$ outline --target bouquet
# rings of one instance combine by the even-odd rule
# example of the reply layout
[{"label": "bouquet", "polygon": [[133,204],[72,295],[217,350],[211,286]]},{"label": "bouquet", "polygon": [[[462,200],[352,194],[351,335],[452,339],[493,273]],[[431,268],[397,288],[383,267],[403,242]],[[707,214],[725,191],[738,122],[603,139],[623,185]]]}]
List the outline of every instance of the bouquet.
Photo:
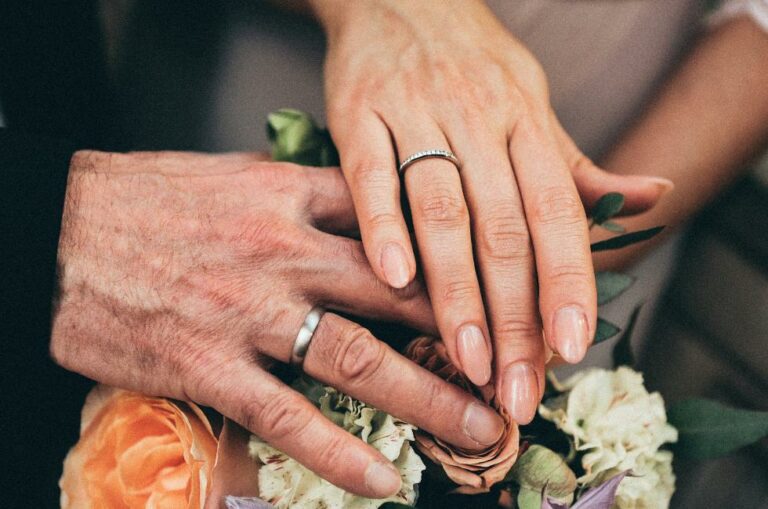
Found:
[{"label": "bouquet", "polygon": [[[533,422],[519,428],[497,403],[491,386],[476,388],[451,362],[438,338],[418,337],[410,342],[403,353],[415,362],[495,407],[508,424],[496,444],[478,453],[459,449],[397,418],[304,376],[296,378],[291,385],[314,403],[329,420],[379,450],[400,472],[403,488],[388,500],[367,499],[348,493],[321,478],[296,461],[235,424],[189,402],[172,401],[101,386],[90,392],[83,409],[80,440],[66,456],[61,483],[61,508],[117,507],[262,509],[266,508],[495,507],[526,509],[666,509],[675,490],[673,454],[703,459],[719,457],[768,435],[768,412],[737,410],[703,398],[687,400],[667,409],[660,394],[647,391],[641,374],[633,369],[629,340],[639,309],[635,310],[625,330],[603,319],[598,320],[595,344],[620,335],[614,350],[615,369],[586,369],[562,381],[549,372],[546,392]],[[327,131],[317,127],[309,116],[296,110],[281,110],[270,115],[268,125],[274,159],[316,166],[338,165],[338,156]],[[590,213],[592,225],[619,235],[592,245],[592,251],[616,249],[654,237],[662,228],[629,233],[611,219],[621,211],[624,199],[619,193],[608,193]],[[597,272],[598,305],[619,297],[634,281],[620,273]]]}]

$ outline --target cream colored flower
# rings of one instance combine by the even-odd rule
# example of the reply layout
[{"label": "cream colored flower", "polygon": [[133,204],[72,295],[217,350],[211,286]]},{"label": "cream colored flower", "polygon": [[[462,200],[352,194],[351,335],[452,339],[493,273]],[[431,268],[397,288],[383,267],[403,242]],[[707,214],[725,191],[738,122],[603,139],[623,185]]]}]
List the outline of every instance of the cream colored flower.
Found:
[{"label": "cream colored flower", "polygon": [[666,508],[674,488],[674,476],[671,469],[671,453],[657,450],[664,444],[677,441],[677,430],[667,423],[663,399],[658,393],[648,393],[643,383],[642,375],[625,366],[613,371],[598,369],[586,370],[555,386],[565,393],[542,404],[539,410],[542,417],[555,423],[559,429],[573,437],[577,450],[585,453],[581,461],[585,474],[578,479],[580,485],[595,486],[622,471],[630,471],[638,477],[628,477],[620,484],[615,508]]},{"label": "cream colored flower", "polygon": [[416,498],[416,486],[420,481],[425,465],[409,444],[414,438],[415,427],[396,419],[330,387],[325,387],[319,399],[320,410],[327,418],[372,446],[393,462],[401,475],[402,483],[401,490],[391,498],[377,500],[360,497],[349,493],[321,478],[286,455],[270,446],[255,436],[251,437],[249,447],[250,455],[261,463],[259,474],[259,496],[279,508],[309,509],[314,508],[339,507],[354,509],[373,509],[389,501],[413,505]]},{"label": "cream colored flower", "polygon": [[640,456],[632,471],[633,475],[625,478],[618,487],[614,508],[618,509],[665,509],[669,507],[670,501],[675,489],[675,478],[672,468],[672,453],[668,451],[659,451],[652,457]]}]

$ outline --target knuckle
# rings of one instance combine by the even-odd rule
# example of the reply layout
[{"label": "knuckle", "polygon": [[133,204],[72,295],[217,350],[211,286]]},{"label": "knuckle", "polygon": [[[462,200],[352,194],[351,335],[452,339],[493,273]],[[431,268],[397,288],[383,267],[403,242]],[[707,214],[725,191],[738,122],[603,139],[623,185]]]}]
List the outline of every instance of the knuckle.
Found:
[{"label": "knuckle", "polygon": [[368,218],[368,222],[371,227],[378,228],[384,228],[393,226],[398,225],[400,220],[398,214],[391,212],[385,212],[375,212],[371,214]]},{"label": "knuckle", "polygon": [[312,413],[306,411],[306,401],[297,393],[286,391],[261,401],[246,402],[243,407],[244,414],[243,423],[247,429],[257,433],[267,440],[280,440],[302,432],[311,422],[313,418]]},{"label": "knuckle", "polygon": [[364,187],[367,189],[374,189],[378,190],[385,189],[394,189],[397,181],[391,163],[387,163],[372,161],[361,164],[355,165],[351,173],[351,179],[356,187]]},{"label": "knuckle", "polygon": [[443,420],[442,418],[445,417],[452,405],[445,405],[447,393],[439,383],[435,380],[431,380],[424,384],[420,389],[423,395],[421,413],[429,418]]},{"label": "knuckle", "polygon": [[516,316],[507,316],[492,324],[492,329],[495,336],[503,339],[506,344],[510,340],[514,341],[517,338],[528,341],[532,339],[541,340],[541,325],[539,319],[534,315],[525,315],[521,314]]},{"label": "knuckle", "polygon": [[261,260],[274,257],[276,253],[300,253],[307,249],[308,241],[306,233],[300,230],[295,223],[286,220],[271,213],[267,213],[255,218],[251,215],[236,221],[227,232],[226,239],[229,243],[237,259],[253,260],[257,259]]},{"label": "knuckle", "polygon": [[547,189],[537,194],[533,201],[533,220],[544,225],[555,225],[572,226],[586,221],[582,205],[576,194],[570,188],[557,188]]},{"label": "knuckle", "polygon": [[360,326],[342,334],[337,341],[333,354],[335,374],[344,382],[348,384],[364,384],[366,380],[374,378],[380,371],[386,357],[386,351],[383,344],[374,338],[368,331]]},{"label": "knuckle", "polygon": [[526,340],[536,339],[541,340],[541,319],[534,305],[529,305],[508,309],[503,312],[491,317],[491,329],[494,335],[506,341],[510,338],[523,338]]},{"label": "knuckle", "polygon": [[450,303],[457,302],[461,302],[478,296],[478,286],[474,282],[465,280],[456,280],[447,283],[444,287],[442,293],[443,298]]},{"label": "knuckle", "polygon": [[591,276],[587,266],[582,265],[572,264],[562,264],[554,267],[548,271],[547,279],[552,281],[555,285],[568,284],[581,284],[588,285],[594,281],[594,275]]},{"label": "knuckle", "polygon": [[530,257],[532,253],[530,236],[527,227],[522,217],[516,217],[511,213],[499,213],[482,222],[479,228],[481,247],[485,255],[495,261],[507,262]]},{"label": "knuckle", "polygon": [[339,465],[345,465],[344,456],[349,452],[349,445],[343,436],[337,435],[333,435],[325,438],[317,451],[316,457],[320,459],[321,463],[319,469],[327,471],[338,471]]},{"label": "knuckle", "polygon": [[460,194],[453,194],[445,192],[436,192],[422,198],[418,204],[418,208],[424,223],[427,227],[442,228],[454,228],[468,225],[469,216],[466,204],[463,198]]}]

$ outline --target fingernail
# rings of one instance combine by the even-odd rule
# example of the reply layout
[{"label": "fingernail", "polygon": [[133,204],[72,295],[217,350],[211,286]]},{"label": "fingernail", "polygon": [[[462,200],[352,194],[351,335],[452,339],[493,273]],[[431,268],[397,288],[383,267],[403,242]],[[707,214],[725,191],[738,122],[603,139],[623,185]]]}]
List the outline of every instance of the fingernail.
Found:
[{"label": "fingernail", "polygon": [[404,288],[409,282],[409,267],[405,251],[399,244],[393,243],[389,243],[384,246],[381,256],[381,267],[384,273],[386,279],[389,285],[395,288]]},{"label": "fingernail", "polygon": [[391,463],[384,463],[376,461],[370,463],[365,472],[365,484],[372,493],[372,498],[386,498],[393,495],[398,492],[401,486],[401,476]]},{"label": "fingernail", "polygon": [[589,340],[588,335],[588,328],[586,316],[583,310],[577,306],[568,306],[560,309],[556,312],[553,321],[553,342],[556,346],[558,352],[563,359],[572,364],[581,361],[585,354]]},{"label": "fingernail", "polygon": [[662,193],[666,193],[670,191],[675,188],[674,182],[668,179],[661,177],[646,177],[650,181],[657,185],[662,189]]},{"label": "fingernail", "polygon": [[501,437],[504,427],[504,423],[497,413],[485,406],[477,402],[473,402],[468,406],[464,416],[463,427],[464,432],[472,439],[479,444],[486,446],[494,444]]},{"label": "fingernail", "polygon": [[489,381],[491,376],[491,359],[487,341],[481,329],[474,325],[465,325],[459,329],[457,341],[458,354],[461,365],[465,373],[473,384],[480,386],[486,385]]},{"label": "fingernail", "polygon": [[502,402],[514,421],[522,425],[530,423],[535,415],[538,404],[538,382],[536,374],[532,366],[526,362],[518,362],[509,367],[505,372],[502,385],[503,389]]}]

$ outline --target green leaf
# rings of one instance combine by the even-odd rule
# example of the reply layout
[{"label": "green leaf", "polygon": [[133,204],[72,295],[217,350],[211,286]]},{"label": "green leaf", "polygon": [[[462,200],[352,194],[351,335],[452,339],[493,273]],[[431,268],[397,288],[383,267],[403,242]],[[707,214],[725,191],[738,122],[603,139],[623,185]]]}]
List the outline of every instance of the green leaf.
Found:
[{"label": "green leaf", "polygon": [[593,344],[598,344],[609,339],[613,337],[621,331],[619,327],[601,318],[598,318],[596,331],[594,339]]},{"label": "green leaf", "polygon": [[625,233],[625,229],[622,225],[612,221],[606,221],[598,225],[605,229],[614,233]]},{"label": "green leaf", "polygon": [[721,457],[768,436],[768,412],[754,411],[733,408],[712,400],[695,398],[679,402],[668,410],[668,421],[679,430],[679,440],[675,447],[676,453],[696,459],[707,459]]},{"label": "green leaf", "polygon": [[600,198],[591,212],[592,219],[594,223],[599,225],[613,217],[621,211],[625,202],[624,196],[620,193],[612,192],[604,195]]},{"label": "green leaf", "polygon": [[387,502],[380,506],[381,509],[412,509],[416,507],[417,506],[411,506],[395,502]]},{"label": "green leaf", "polygon": [[631,367],[634,365],[635,361],[631,345],[631,340],[633,332],[637,323],[637,320],[642,309],[642,304],[634,309],[625,330],[615,344],[613,352],[613,357],[614,365],[618,367],[623,365]]},{"label": "green leaf", "polygon": [[517,461],[506,477],[507,480],[515,481],[521,488],[525,488],[540,493],[546,488],[546,492],[554,497],[564,497],[570,495],[576,489],[576,480],[575,475],[565,462],[562,456],[551,450],[541,445],[531,445]]},{"label": "green leaf", "polygon": [[293,109],[281,109],[268,115],[267,132],[272,148],[272,156],[273,160],[313,166],[333,166],[339,163],[338,156],[328,131],[317,126],[309,114]]},{"label": "green leaf", "polygon": [[598,306],[609,302],[623,293],[634,283],[635,278],[624,274],[612,272],[596,272],[596,281]]},{"label": "green leaf", "polygon": [[591,245],[591,251],[595,252],[608,250],[619,249],[630,245],[636,243],[651,239],[663,230],[664,226],[662,226],[630,233],[595,243]]}]

